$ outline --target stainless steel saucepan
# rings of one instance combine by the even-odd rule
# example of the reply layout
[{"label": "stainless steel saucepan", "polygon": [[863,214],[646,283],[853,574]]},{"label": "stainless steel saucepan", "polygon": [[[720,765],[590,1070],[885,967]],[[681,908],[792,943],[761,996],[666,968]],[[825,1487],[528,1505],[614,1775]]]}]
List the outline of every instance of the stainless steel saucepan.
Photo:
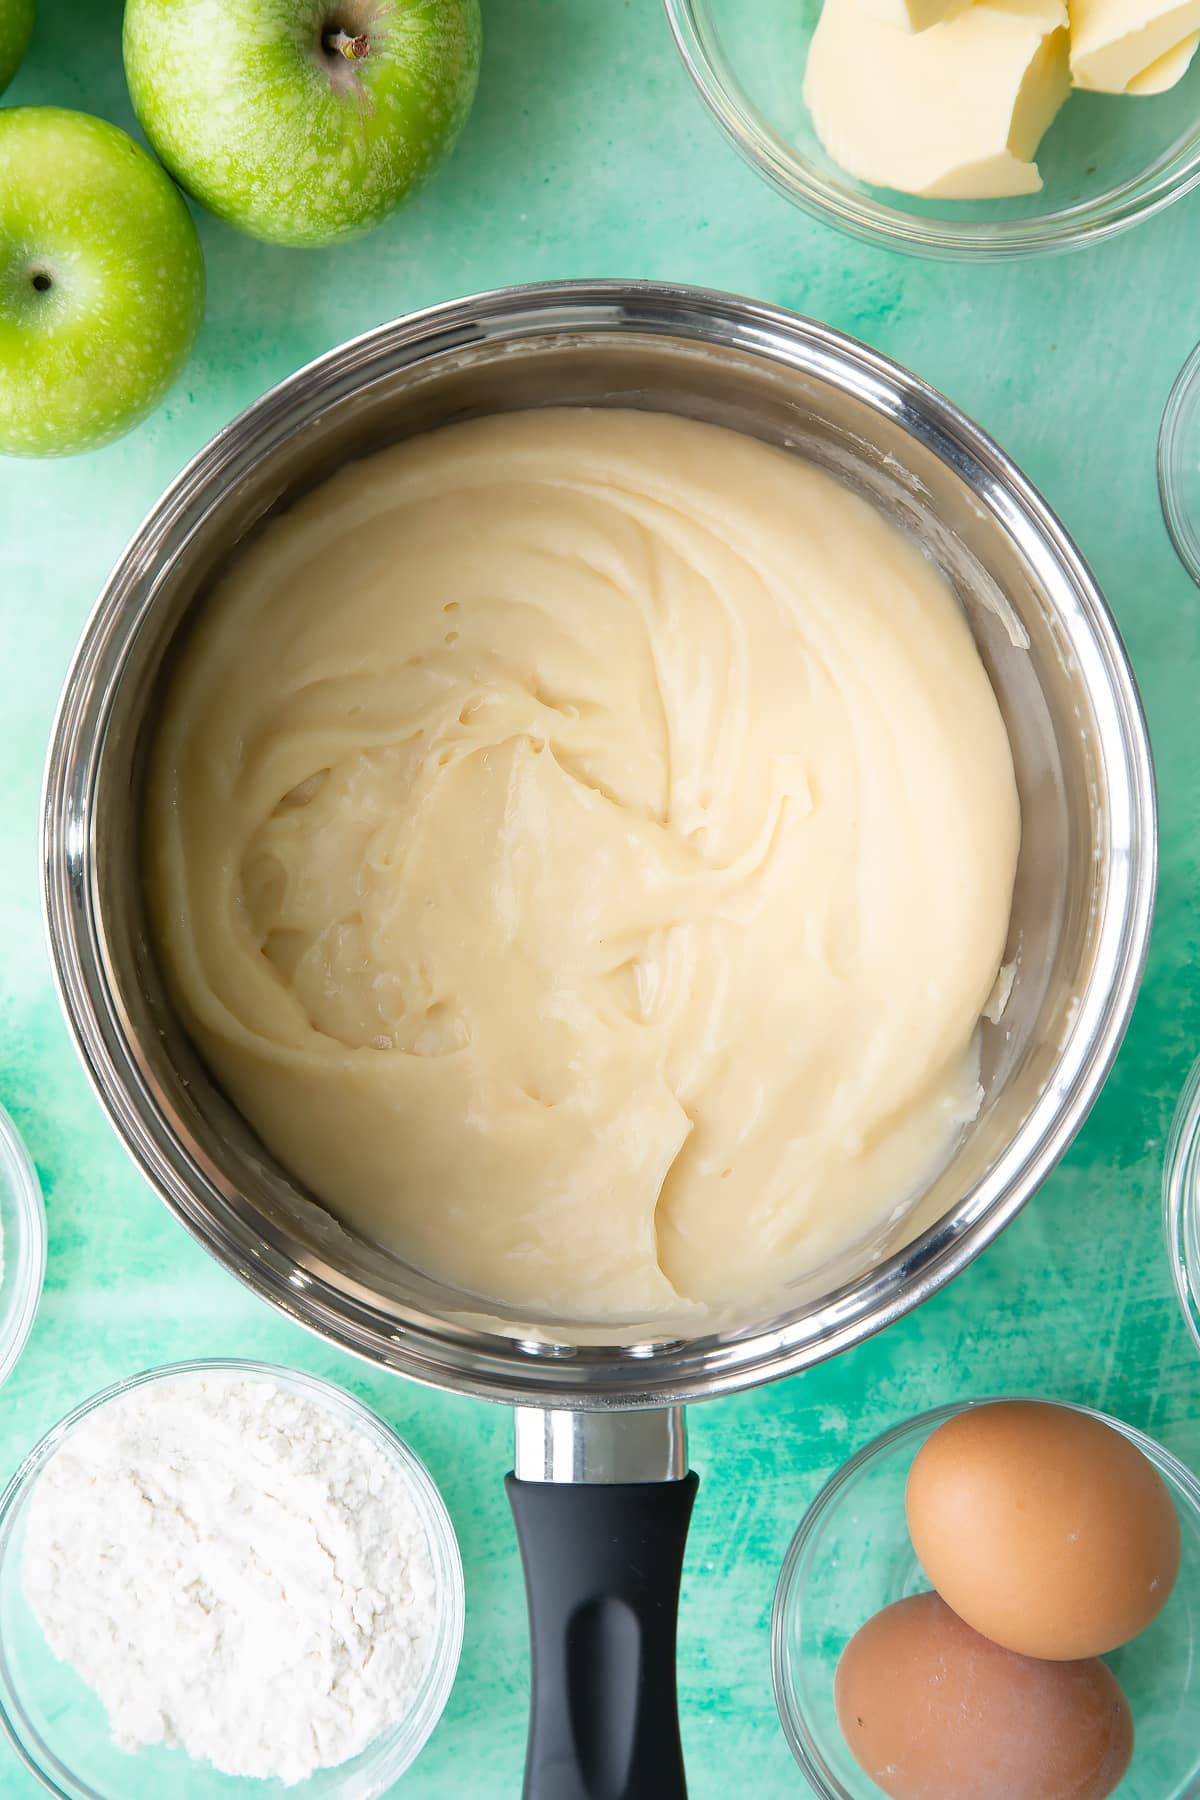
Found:
[{"label": "stainless steel saucepan", "polygon": [[[645,284],[583,282],[484,294],[385,326],[325,356],[264,397],[213,440],[161,499],[120,560],[85,631],[65,688],[49,754],[44,797],[43,878],[50,947],[66,1014],[99,1095],[140,1168],[193,1235],[259,1294],[337,1344],[419,1381],[517,1406],[515,1473],[509,1484],[529,1585],[534,1674],[526,1795],[535,1800],[672,1800],[685,1792],[675,1708],[674,1644],[679,1570],[696,1481],[687,1472],[681,1404],[801,1370],[896,1320],[959,1272],[1014,1216],[1070,1142],[1102,1083],[1133,1005],[1149,932],[1155,869],[1154,783],[1143,716],[1119,637],[1094,580],[1065,531],[1010,461],[944,399],[884,358],[814,322],[716,293]],[[1012,994],[998,1023],[983,1026],[984,1105],[953,1156],[906,1218],[771,1305],[706,1336],[613,1343],[613,1333],[495,1315],[337,1226],[270,1155],[212,1081],[172,1014],[147,927],[140,875],[143,767],[168,653],[228,558],[264,519],[352,457],[449,421],[483,413],[567,403],[663,410],[730,425],[826,466],[914,536],[958,590],[1006,717],[1019,785],[1024,827],[1011,931]]]}]

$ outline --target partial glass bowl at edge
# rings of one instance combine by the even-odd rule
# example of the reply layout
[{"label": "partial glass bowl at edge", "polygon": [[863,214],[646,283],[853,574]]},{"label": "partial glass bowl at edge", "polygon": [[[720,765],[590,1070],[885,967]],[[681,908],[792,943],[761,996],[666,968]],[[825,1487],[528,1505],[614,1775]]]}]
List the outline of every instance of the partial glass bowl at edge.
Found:
[{"label": "partial glass bowl at edge", "polygon": [[0,1385],[11,1372],[31,1331],[44,1281],[46,1261],[46,1223],[41,1191],[36,1171],[8,1114],[0,1106]]},{"label": "partial glass bowl at edge", "polygon": [[1200,344],[1190,354],[1173,385],[1163,413],[1158,442],[1158,484],[1163,517],[1174,548],[1193,581],[1200,585]]},{"label": "partial glass bowl at edge", "polygon": [[814,134],[803,100],[804,64],[823,0],[664,0],[666,15],[685,66],[718,125],[749,164],[793,202],[818,218],[864,240],[907,253],[949,259],[999,260],[1063,251],[1108,237],[1163,209],[1200,182],[1200,56],[1175,88],[1160,96],[1138,98],[1074,92],[1070,96],[1041,145],[1037,160],[1045,185],[1038,195],[984,202],[922,200],[868,187],[844,173],[828,157]]},{"label": "partial glass bowl at edge", "polygon": [[[859,1768],[842,1737],[834,1709],[834,1671],[841,1651],[860,1626],[885,1606],[928,1587],[908,1536],[904,1502],[906,1479],[917,1450],[937,1427],[968,1407],[946,1406],[905,1422],[880,1436],[840,1469],[809,1508],[790,1546],[777,1586],[772,1619],[772,1662],[776,1699],[785,1735],[813,1791],[826,1800],[880,1800],[878,1789]],[[1129,1700],[1135,1726],[1135,1757],[1113,1800],[1200,1800],[1200,1738],[1194,1725],[1200,1709],[1200,1481],[1164,1448],[1125,1423],[1090,1413],[1123,1433],[1155,1466],[1173,1496],[1182,1529],[1182,1564],[1176,1586],[1163,1612],[1139,1638],[1107,1658]]]},{"label": "partial glass bowl at edge", "polygon": [[1192,1070],[1179,1100],[1167,1145],[1163,1183],[1164,1219],[1169,1255],[1177,1294],[1196,1345],[1200,1350],[1200,1060]]},{"label": "partial glass bowl at edge", "polygon": [[[388,1791],[419,1754],[442,1713],[455,1679],[464,1631],[464,1577],[456,1537],[442,1498],[421,1461],[387,1425],[356,1399],[331,1384],[299,1372],[253,1362],[213,1358],[151,1370],[102,1391],[62,1420],[30,1453],[0,1499],[0,1725],[27,1766],[59,1800],[221,1800],[269,1800],[277,1794],[300,1800],[372,1800]],[[224,1372],[256,1376],[313,1399],[342,1419],[347,1429],[365,1434],[400,1473],[412,1491],[432,1558],[438,1609],[437,1633],[429,1668],[406,1716],[349,1762],[322,1770],[298,1784],[230,1778],[176,1750],[153,1748],[130,1754],[113,1744],[102,1703],[73,1671],[54,1658],[24,1597],[21,1567],[24,1533],[32,1493],[41,1474],[67,1436],[106,1404],[147,1383]]]}]

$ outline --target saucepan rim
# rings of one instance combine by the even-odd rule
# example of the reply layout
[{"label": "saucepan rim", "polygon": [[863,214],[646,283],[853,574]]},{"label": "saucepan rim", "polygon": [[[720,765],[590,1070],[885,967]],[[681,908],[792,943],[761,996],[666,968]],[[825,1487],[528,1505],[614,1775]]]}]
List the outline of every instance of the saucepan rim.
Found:
[{"label": "saucepan rim", "polygon": [[[66,681],[52,733],[43,789],[41,855],[44,914],[53,972],[66,1018],[89,1077],[135,1163],[193,1235],[255,1291],[327,1340],[423,1382],[510,1403],[570,1408],[664,1406],[720,1394],[807,1367],[889,1325],[961,1271],[1008,1224],[1064,1152],[1092,1105],[1124,1034],[1144,965],[1153,905],[1156,863],[1156,809],[1151,754],[1140,699],[1116,625],[1082,556],[1042,498],[1004,453],[943,396],[884,356],[820,323],[764,304],[708,290],[645,282],[597,281],[541,284],[474,295],[396,320],[334,349],[265,394],[202,449],[151,511],[119,560],[86,627]],[[175,1132],[123,1033],[98,941],[91,883],[96,765],[107,707],[154,591],[147,575],[180,557],[221,495],[325,412],[395,372],[480,343],[506,346],[555,335],[606,336],[625,332],[733,349],[841,390],[896,423],[955,470],[1002,529],[1033,549],[1056,579],[1050,601],[1074,650],[1085,650],[1105,761],[1116,785],[1103,798],[1120,835],[1110,863],[1110,898],[1092,972],[1050,1082],[1001,1156],[954,1210],[907,1246],[814,1305],[729,1333],[628,1346],[574,1347],[484,1329],[418,1309],[384,1311],[344,1278],[335,1286],[311,1254],[299,1260],[283,1237],[240,1219]]]}]

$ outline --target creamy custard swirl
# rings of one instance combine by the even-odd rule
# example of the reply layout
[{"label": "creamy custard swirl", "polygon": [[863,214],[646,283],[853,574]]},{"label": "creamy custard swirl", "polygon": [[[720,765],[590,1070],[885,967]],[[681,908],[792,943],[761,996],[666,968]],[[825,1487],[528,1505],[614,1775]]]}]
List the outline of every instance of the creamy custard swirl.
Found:
[{"label": "creamy custard swirl", "polygon": [[431,1274],[493,1303],[566,1318],[652,1319],[765,1295],[875,1229],[941,1161],[978,1102],[975,1032],[1004,950],[1020,824],[1010,752],[998,707],[964,618],[938,572],[870,506],[798,458],[719,428],[649,413],[556,409],[452,426],[349,467],[273,524],[237,561],[208,605],[173,680],[156,748],[148,822],[150,888],[166,966],[184,1019],[223,1086],[273,1151],[337,1217]]}]

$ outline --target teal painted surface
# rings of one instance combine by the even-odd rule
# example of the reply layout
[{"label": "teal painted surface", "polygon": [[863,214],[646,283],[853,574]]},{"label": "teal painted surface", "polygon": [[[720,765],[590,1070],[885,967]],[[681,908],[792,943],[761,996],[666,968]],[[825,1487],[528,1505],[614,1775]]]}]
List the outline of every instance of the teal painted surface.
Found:
[{"label": "teal painted surface", "polygon": [[[501,1478],[511,1454],[505,1413],[379,1377],[274,1316],[192,1245],[127,1163],[79,1072],[53,997],[37,916],[36,832],[40,760],[74,640],[113,559],[159,491],[218,426],[272,383],[343,338],[411,308],[504,282],[567,276],[647,276],[724,286],[815,314],[911,365],[991,430],[1045,492],[1089,555],[1126,635],[1149,712],[1161,787],[1163,877],[1146,986],[1116,1071],[1071,1156],[1005,1237],[942,1295],[884,1336],[805,1377],[691,1411],[692,1454],[702,1482],[686,1567],[681,1624],[682,1725],[696,1800],[751,1786],[758,1800],[803,1790],[777,1725],[770,1688],[767,1627],[774,1577],[799,1514],[832,1468],[885,1424],[938,1401],[1014,1388],[1092,1403],[1138,1423],[1200,1466],[1200,1366],[1171,1298],[1157,1210],[1161,1155],[1172,1108],[1200,1035],[1198,861],[1200,598],[1176,563],[1158,518],[1154,461],[1156,424],[1172,378],[1200,329],[1200,196],[1106,247],[1057,262],[975,270],[906,261],[851,244],[795,212],[740,163],[708,121],[677,62],[656,0],[485,0],[486,52],[478,105],[453,161],[420,200],[373,237],[327,253],[273,251],[200,219],[210,278],[210,312],[194,362],[160,414],[121,445],[68,463],[0,464],[0,1092],[23,1130],[45,1183],[50,1227],[49,1279],[33,1338],[0,1398],[0,1480],[61,1413],[103,1384],[156,1361],[213,1352],[273,1358],[339,1379],[402,1429],[441,1483],[460,1535],[468,1581],[468,1628],[460,1677],[441,1727],[402,1788],[414,1800],[499,1800],[519,1793],[527,1671],[523,1598]],[[84,106],[132,128],[119,60],[120,0],[43,0],[33,52],[5,101]],[[0,1796],[26,1800],[39,1790],[0,1747]]]}]

